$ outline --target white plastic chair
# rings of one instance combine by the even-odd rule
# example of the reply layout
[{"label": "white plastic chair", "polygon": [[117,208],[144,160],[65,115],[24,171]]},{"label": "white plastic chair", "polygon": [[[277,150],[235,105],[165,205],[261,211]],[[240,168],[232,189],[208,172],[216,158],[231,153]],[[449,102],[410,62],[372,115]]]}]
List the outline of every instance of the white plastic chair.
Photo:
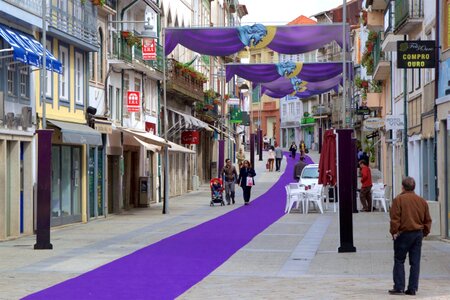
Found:
[{"label": "white plastic chair", "polygon": [[287,206],[286,204],[285,212],[288,213],[290,212],[293,206],[294,206],[299,209],[299,204],[303,205],[302,206],[302,210],[304,213],[304,198],[302,194],[303,190],[295,183],[296,184],[291,186],[291,184],[285,186],[287,198],[286,201]]},{"label": "white plastic chair", "polygon": [[[330,199],[334,199],[333,200],[333,211],[336,212],[336,191],[335,186],[332,186],[328,185],[323,187],[324,199],[325,205],[325,209],[328,210],[328,204],[330,203]],[[333,191],[333,197],[331,198],[329,196],[329,190],[332,189]]]},{"label": "white plastic chair", "polygon": [[323,210],[322,203],[324,197],[323,192],[323,185],[321,184],[315,184],[312,189],[307,191],[306,194],[307,195],[306,200],[306,204],[305,213],[308,213],[309,205],[311,202],[316,204],[318,207],[321,213],[323,214]]},{"label": "white plastic chair", "polygon": [[372,206],[375,206],[377,201],[378,202],[379,202],[383,208],[386,213],[387,213],[388,202],[390,202],[390,195],[391,191],[390,186],[384,186],[383,189],[377,188],[372,190]]}]

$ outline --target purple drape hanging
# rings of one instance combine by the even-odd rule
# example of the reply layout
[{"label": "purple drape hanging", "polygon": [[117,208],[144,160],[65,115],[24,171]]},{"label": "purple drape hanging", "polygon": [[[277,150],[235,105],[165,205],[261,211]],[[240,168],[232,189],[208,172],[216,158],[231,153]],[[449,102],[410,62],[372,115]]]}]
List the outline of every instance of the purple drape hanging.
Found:
[{"label": "purple drape hanging", "polygon": [[[247,26],[220,28],[169,28],[165,29],[165,55],[170,54],[178,44],[201,54],[216,56],[224,56],[233,54],[238,52],[246,47],[257,49],[267,47],[279,53],[286,54],[296,54],[309,52],[324,46],[332,41],[336,41],[339,45],[343,45],[342,24],[335,23],[331,24],[309,25],[277,26],[265,26],[261,24],[255,24],[251,26]],[[346,45],[350,45],[349,40],[349,29],[346,32]]]},{"label": "purple drape hanging", "polygon": [[[236,75],[244,79],[257,83],[262,83],[271,82],[284,77],[279,71],[279,64],[226,64],[226,80],[229,81]],[[304,81],[311,82],[318,82],[330,79],[342,73],[342,62],[329,62],[325,63],[297,63],[299,72],[295,71],[289,76],[291,77],[295,76]]]},{"label": "purple drape hanging", "polygon": [[277,91],[265,90],[264,93],[266,95],[273,98],[282,98],[288,95],[295,96],[299,98],[307,98],[316,95],[322,94],[330,91],[333,90],[338,93],[338,90],[339,86],[337,85],[328,89],[320,90],[307,90],[302,92],[298,92],[294,94]]},{"label": "purple drape hanging", "polygon": [[271,82],[261,84],[261,93],[267,94],[266,91],[270,91],[274,93],[286,95],[292,94],[296,92],[315,91],[319,91],[328,90],[332,89],[342,83],[342,75],[338,75],[330,79],[319,82],[302,82],[298,89],[296,89],[291,80],[283,77]]}]

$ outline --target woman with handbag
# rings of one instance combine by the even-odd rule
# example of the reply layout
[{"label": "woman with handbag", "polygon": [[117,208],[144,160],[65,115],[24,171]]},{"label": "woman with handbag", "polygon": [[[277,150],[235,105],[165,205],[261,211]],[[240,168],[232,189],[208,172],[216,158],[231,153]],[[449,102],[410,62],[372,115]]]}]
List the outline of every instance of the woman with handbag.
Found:
[{"label": "woman with handbag", "polygon": [[251,189],[254,184],[254,176],[256,176],[255,170],[252,168],[250,163],[248,160],[244,160],[241,168],[239,174],[239,178],[238,176],[237,182],[241,187],[243,191],[243,196],[245,205],[248,205],[249,201],[250,201]]}]

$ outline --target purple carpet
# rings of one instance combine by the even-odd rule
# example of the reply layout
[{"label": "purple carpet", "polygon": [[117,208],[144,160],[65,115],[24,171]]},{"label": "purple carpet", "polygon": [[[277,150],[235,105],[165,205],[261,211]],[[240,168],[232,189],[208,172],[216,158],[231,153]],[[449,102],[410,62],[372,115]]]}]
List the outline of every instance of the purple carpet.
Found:
[{"label": "purple carpet", "polygon": [[[185,292],[211,273],[256,236],[284,215],[285,201],[285,185],[293,181],[293,172],[294,162],[299,161],[288,157],[287,152],[285,156],[288,163],[285,171],[274,185],[264,194],[253,200],[249,206],[243,206],[219,217],[167,238],[84,274],[28,296],[23,299],[174,299]],[[306,163],[313,163],[310,158],[306,156]],[[258,175],[255,180],[258,185]]]}]

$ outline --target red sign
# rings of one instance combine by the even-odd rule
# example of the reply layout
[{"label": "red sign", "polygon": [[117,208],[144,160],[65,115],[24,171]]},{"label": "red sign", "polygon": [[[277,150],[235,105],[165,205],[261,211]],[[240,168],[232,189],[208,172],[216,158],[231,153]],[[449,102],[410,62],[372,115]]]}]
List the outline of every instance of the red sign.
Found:
[{"label": "red sign", "polygon": [[182,144],[199,144],[200,142],[200,136],[198,131],[185,131],[181,133],[181,140]]},{"label": "red sign", "polygon": [[156,134],[156,124],[155,124],[151,122],[145,122],[145,131],[150,133],[152,134]]},{"label": "red sign", "polygon": [[140,110],[140,92],[136,91],[128,91],[127,94],[127,100],[128,112],[139,112]]},{"label": "red sign", "polygon": [[143,60],[156,60],[156,44],[154,39],[147,38],[143,38],[142,45],[142,52]]}]

